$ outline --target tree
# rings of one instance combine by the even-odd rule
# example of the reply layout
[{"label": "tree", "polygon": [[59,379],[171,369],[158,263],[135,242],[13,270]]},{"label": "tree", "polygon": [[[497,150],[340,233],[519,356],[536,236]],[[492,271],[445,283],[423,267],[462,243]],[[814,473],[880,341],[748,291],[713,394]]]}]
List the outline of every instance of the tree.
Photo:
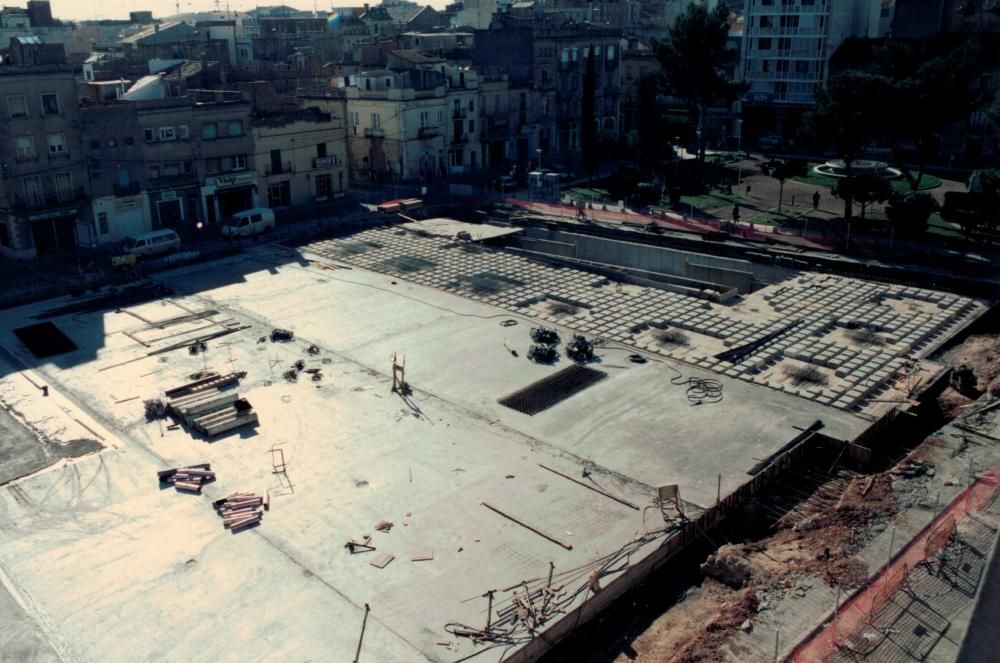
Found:
[{"label": "tree", "polygon": [[902,237],[914,237],[918,236],[926,231],[929,218],[933,212],[937,210],[938,206],[933,196],[927,193],[905,193],[894,192],[890,197],[885,211],[887,219],[897,234]]},{"label": "tree", "polygon": [[581,148],[584,168],[589,177],[593,177],[599,160],[597,140],[597,121],[595,117],[595,105],[596,77],[594,48],[591,44],[588,50],[586,68],[582,86],[580,129]]},{"label": "tree", "polygon": [[959,47],[936,53],[908,42],[888,41],[876,49],[871,60],[874,74],[885,79],[884,95],[873,102],[896,111],[885,125],[882,139],[892,150],[892,163],[901,171],[913,192],[919,190],[926,163],[936,155],[940,144],[939,136],[947,128],[970,117],[970,113],[985,102],[976,82],[983,68],[983,56],[976,41],[965,41]]},{"label": "tree", "polygon": [[1000,170],[983,170],[975,172],[970,179],[970,192],[946,192],[944,200],[944,205],[941,210],[942,217],[951,222],[959,224],[967,235],[985,226],[996,227],[1000,221]]},{"label": "tree", "polygon": [[778,211],[780,213],[783,199],[783,189],[786,180],[797,176],[804,176],[807,171],[807,164],[802,161],[776,159],[772,159],[761,166],[761,170],[763,174],[768,175],[779,182],[779,190]]},{"label": "tree", "polygon": [[666,41],[653,40],[653,49],[662,71],[663,88],[666,93],[686,102],[696,130],[699,166],[705,159],[705,145],[704,120],[707,108],[732,104],[746,88],[745,84],[731,81],[724,68],[738,60],[738,52],[727,47],[730,9],[722,2],[710,11],[703,5],[691,3],[669,30]]},{"label": "tree", "polygon": [[[830,146],[844,163],[846,180],[854,179],[854,164],[863,154],[867,145],[885,129],[889,110],[878,101],[888,95],[889,81],[884,77],[860,71],[852,71],[831,76],[825,87],[816,89],[814,110],[804,115],[804,132],[816,142]],[[852,187],[843,187],[841,197],[845,203],[844,218],[849,221],[853,216],[853,198]]]},{"label": "tree", "polygon": [[875,174],[865,173],[853,177],[840,179],[832,191],[833,195],[842,198],[849,197],[861,207],[861,219],[864,220],[867,208],[873,203],[887,201],[892,193],[891,184],[885,179]]}]

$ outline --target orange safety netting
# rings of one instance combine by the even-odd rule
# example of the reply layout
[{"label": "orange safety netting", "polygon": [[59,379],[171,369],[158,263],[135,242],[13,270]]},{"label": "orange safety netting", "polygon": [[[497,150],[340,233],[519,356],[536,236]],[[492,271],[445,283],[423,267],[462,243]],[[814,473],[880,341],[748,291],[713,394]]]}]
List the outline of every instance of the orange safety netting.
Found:
[{"label": "orange safety netting", "polygon": [[886,604],[905,583],[910,570],[935,555],[950,542],[958,524],[966,519],[972,510],[981,508],[993,498],[1000,486],[1000,466],[996,466],[984,474],[974,485],[957,495],[947,507],[916,536],[865,586],[843,604],[830,622],[799,644],[784,660],[796,663],[815,663],[825,660],[841,646],[845,646],[864,656],[865,639],[850,637],[861,632],[880,608]]}]

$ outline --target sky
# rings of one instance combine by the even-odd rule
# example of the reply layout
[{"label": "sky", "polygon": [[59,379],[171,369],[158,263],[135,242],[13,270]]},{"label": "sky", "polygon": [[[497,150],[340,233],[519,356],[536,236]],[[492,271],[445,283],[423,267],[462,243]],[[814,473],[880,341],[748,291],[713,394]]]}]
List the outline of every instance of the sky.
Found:
[{"label": "sky", "polygon": [[[99,19],[127,19],[129,11],[147,10],[152,11],[155,17],[165,17],[176,13],[177,0],[51,0],[53,14],[55,18],[70,20]],[[247,10],[257,6],[286,5],[310,11],[314,8],[313,0],[219,0],[220,8],[235,10]],[[329,0],[316,0],[315,7],[321,16],[330,12],[331,5],[340,6],[361,6],[367,1],[371,4],[377,4],[378,0]],[[214,0],[180,0],[180,12],[211,11],[214,7]],[[442,6],[446,3],[442,0],[426,2],[429,4]],[[14,1],[3,4],[22,5],[27,3]]]}]

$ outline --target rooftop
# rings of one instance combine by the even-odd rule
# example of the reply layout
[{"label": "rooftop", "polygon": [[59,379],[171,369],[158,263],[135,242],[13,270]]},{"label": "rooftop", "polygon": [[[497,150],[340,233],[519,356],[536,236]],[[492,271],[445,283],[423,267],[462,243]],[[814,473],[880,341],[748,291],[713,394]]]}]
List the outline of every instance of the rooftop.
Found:
[{"label": "rooftop", "polygon": [[[753,478],[749,472],[820,420],[824,436],[851,441],[870,425],[857,413],[675,358],[621,336],[602,316],[624,321],[677,304],[676,318],[702,311],[704,300],[657,288],[616,284],[587,271],[552,265],[452,237],[467,226],[441,218],[412,226],[374,229],[300,248],[263,244],[229,259],[160,273],[156,279],[173,293],[96,311],[45,312],[81,300],[68,298],[6,311],[0,326],[0,394],[8,405],[48,439],[43,451],[71,456],[83,439],[94,442],[80,458],[39,460],[50,469],[17,480],[0,493],[0,558],[20,606],[47,629],[38,636],[55,650],[78,658],[145,659],[230,651],[234,636],[262,657],[347,660],[354,655],[365,605],[372,606],[363,645],[364,660],[512,660],[534,639],[515,625],[508,642],[477,646],[453,633],[459,624],[480,628],[486,623],[486,591],[498,587],[495,609],[511,614],[516,588],[540,590],[553,562],[556,592],[545,630],[563,625],[586,598],[589,572],[600,569],[605,588],[634,576],[625,572],[660,553],[671,535],[656,512],[646,514],[660,485],[677,485],[687,515],[708,508]],[[158,397],[202,371],[247,371],[237,389],[259,415],[259,427],[208,441],[168,422],[145,420],[142,399]],[[532,416],[497,402],[574,364],[561,353],[573,330],[606,339],[589,367],[604,378]],[[233,534],[222,527],[210,501],[242,489],[271,495],[271,508],[258,527]],[[156,488],[153,471],[207,461],[219,477],[199,497]],[[38,360],[11,332],[46,315],[77,349]],[[561,335],[560,358],[552,366],[527,360],[531,326],[549,325]],[[404,365],[411,395],[391,394],[391,356]],[[184,346],[203,335],[238,327],[195,355]],[[368,534],[376,552],[352,554],[342,546]],[[815,282],[789,279],[769,291],[808,292]],[[709,379],[718,380],[721,402],[697,395]],[[27,435],[12,458],[35,452],[41,443]],[[293,342],[269,342],[273,328],[293,330]],[[594,312],[589,316],[554,311],[553,302]],[[280,449],[288,470],[274,474],[272,450]],[[298,360],[304,363],[294,382],[282,377]],[[50,386],[49,398],[41,398],[33,383]],[[390,532],[374,530],[382,520],[393,522]],[[0,483],[39,468],[23,467]],[[809,306],[832,306],[821,297]]]}]

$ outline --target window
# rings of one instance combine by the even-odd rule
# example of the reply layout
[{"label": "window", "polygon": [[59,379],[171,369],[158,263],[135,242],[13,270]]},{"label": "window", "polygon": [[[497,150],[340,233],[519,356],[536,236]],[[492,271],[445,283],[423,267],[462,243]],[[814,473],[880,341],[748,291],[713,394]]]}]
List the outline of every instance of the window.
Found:
[{"label": "window", "polygon": [[776,63],[776,71],[780,73],[785,73],[789,71],[789,60],[778,60]]},{"label": "window", "polygon": [[607,60],[612,62],[615,58],[615,46],[610,44],[607,48]]},{"label": "window", "polygon": [[468,131],[470,134],[475,132],[475,120],[468,120]]},{"label": "window", "polygon": [[323,143],[317,143],[316,148],[317,148],[316,153],[317,158],[325,158],[327,155],[327,145],[324,141]]},{"label": "window", "polygon": [[44,198],[42,191],[41,179],[38,175],[22,178],[22,185],[26,204],[31,205],[36,205],[41,204]]},{"label": "window", "polygon": [[165,142],[176,141],[176,133],[174,127],[159,127],[159,141]]},{"label": "window", "polygon": [[13,95],[7,97],[8,112],[10,118],[21,118],[28,117],[28,109],[25,96],[23,95]]},{"label": "window", "polygon": [[150,166],[149,172],[151,179],[158,179],[160,176],[160,171],[159,166]]},{"label": "window", "polygon": [[464,157],[463,152],[459,150],[451,153],[451,165],[454,167],[459,167],[463,166],[464,161]]},{"label": "window", "polygon": [[237,137],[243,135],[243,125],[241,120],[231,120],[227,122],[226,128],[227,130],[227,135],[231,137]]},{"label": "window", "polygon": [[10,235],[8,227],[6,223],[0,223],[0,245],[4,246],[11,247],[11,242]]},{"label": "window", "polygon": [[759,38],[758,41],[758,50],[770,50],[772,46],[771,38]]},{"label": "window", "polygon": [[797,60],[795,63],[795,67],[796,73],[809,73],[809,62],[804,60]]},{"label": "window", "polygon": [[178,128],[178,138],[181,140],[189,140],[190,138],[189,128],[188,125],[180,125]]},{"label": "window", "polygon": [[67,153],[64,134],[61,133],[47,134],[48,152],[50,156],[57,156],[64,155]]},{"label": "window", "polygon": [[70,173],[66,172],[58,172],[53,175],[53,184],[58,198],[64,201],[69,199],[72,195],[72,178]]},{"label": "window", "polygon": [[180,174],[180,162],[167,162],[162,165],[162,171],[164,176],[176,176]]},{"label": "window", "polygon": [[215,140],[218,136],[217,127],[215,123],[206,123],[202,125],[202,140]]},{"label": "window", "polygon": [[795,15],[782,15],[779,22],[781,28],[797,28],[799,25],[799,16]]},{"label": "window", "polygon": [[469,111],[474,113],[475,109],[475,100],[470,98],[469,103]]},{"label": "window", "polygon": [[234,155],[232,158],[232,170],[244,170],[247,166],[247,162],[246,155]]},{"label": "window", "polygon": [[769,28],[773,27],[773,18],[770,16],[761,16],[760,19],[760,28]]},{"label": "window", "polygon": [[155,133],[153,129],[148,128],[144,130],[144,142],[149,143],[155,142]]},{"label": "window", "polygon": [[104,235],[109,233],[108,218],[107,212],[99,212],[97,216],[98,220],[99,232],[100,234]]},{"label": "window", "polygon": [[324,175],[319,175],[315,178],[316,192],[316,197],[323,199],[330,197],[332,190],[332,175],[328,174],[322,174]]},{"label": "window", "polygon": [[381,128],[380,123],[380,114],[372,112],[371,115],[371,124],[372,128],[377,130]]},{"label": "window", "polygon": [[348,115],[348,121],[349,125],[353,127],[357,127],[359,123],[358,118],[358,113],[355,111],[350,111]]},{"label": "window", "polygon": [[58,115],[61,111],[58,94],[54,93],[45,93],[40,96],[42,112],[43,115]]},{"label": "window", "polygon": [[272,174],[278,174],[283,172],[282,166],[281,151],[280,149],[270,150],[270,169]]},{"label": "window", "polygon": [[217,173],[221,171],[221,159],[217,158],[209,158],[205,160],[205,167],[207,173]]},{"label": "window", "polygon": [[761,71],[767,73],[765,72],[769,72],[770,68],[770,61],[768,60],[763,60],[761,63]]},{"label": "window", "polygon": [[287,180],[271,184],[268,188],[268,193],[269,207],[276,208],[290,205],[290,184]]},{"label": "window", "polygon": [[15,138],[16,156],[17,159],[32,159],[36,157],[35,147],[33,137],[29,135],[27,136],[20,136]]}]

